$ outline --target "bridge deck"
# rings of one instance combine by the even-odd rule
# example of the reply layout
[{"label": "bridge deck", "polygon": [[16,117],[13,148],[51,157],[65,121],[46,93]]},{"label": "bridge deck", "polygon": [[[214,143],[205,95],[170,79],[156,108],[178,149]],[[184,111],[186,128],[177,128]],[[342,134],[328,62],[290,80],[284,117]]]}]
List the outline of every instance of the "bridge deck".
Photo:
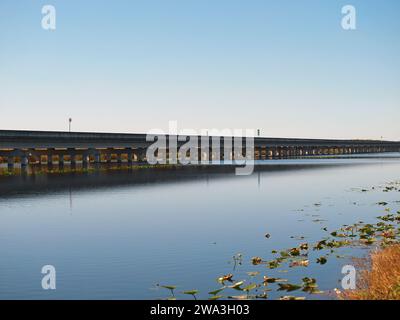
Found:
[{"label": "bridge deck", "polygon": [[[77,132],[39,131],[0,130],[0,149],[25,148],[105,148],[122,147],[126,148],[131,147],[146,147],[153,142],[146,142],[146,134],[108,133]],[[362,140],[314,139],[288,138],[278,138],[256,137],[253,144],[257,147],[274,146],[290,147],[293,146],[317,146],[324,147],[367,146],[371,147],[375,146],[400,147],[400,141]],[[213,137],[207,137],[211,140]],[[215,137],[222,139],[223,137]]]}]

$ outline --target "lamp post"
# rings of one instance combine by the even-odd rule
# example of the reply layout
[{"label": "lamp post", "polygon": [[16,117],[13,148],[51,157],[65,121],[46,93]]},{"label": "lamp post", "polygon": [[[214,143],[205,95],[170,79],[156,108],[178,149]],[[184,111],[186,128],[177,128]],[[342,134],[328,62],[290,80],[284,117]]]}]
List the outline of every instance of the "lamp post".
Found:
[{"label": "lamp post", "polygon": [[69,118],[69,132],[71,132],[71,128],[72,118]]}]

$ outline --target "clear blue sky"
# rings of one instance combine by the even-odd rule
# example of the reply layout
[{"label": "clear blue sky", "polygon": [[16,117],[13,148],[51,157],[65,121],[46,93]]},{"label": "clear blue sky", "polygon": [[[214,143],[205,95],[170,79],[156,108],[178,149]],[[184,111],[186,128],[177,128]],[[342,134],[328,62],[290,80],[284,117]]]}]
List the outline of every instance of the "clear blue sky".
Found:
[{"label": "clear blue sky", "polygon": [[[67,130],[67,117],[73,117],[73,131],[144,132],[153,128],[167,128],[169,120],[177,120],[180,128],[261,128],[264,136],[350,138],[375,138],[400,139],[400,1],[396,0],[179,0],[106,1],[49,0],[44,1],[0,0],[0,129]],[[348,3],[357,8],[357,31],[344,31],[341,27],[341,7]],[[41,7],[46,4],[55,5],[57,12],[57,30],[45,32],[41,27]]]}]

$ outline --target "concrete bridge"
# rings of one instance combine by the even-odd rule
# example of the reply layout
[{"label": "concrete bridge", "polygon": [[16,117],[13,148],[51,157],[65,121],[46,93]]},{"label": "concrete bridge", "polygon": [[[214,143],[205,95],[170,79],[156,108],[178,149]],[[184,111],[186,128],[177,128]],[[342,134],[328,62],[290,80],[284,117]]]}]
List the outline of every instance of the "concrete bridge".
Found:
[{"label": "concrete bridge", "polygon": [[[115,162],[120,163],[125,162],[129,164],[146,162],[146,150],[153,142],[146,141],[146,134],[96,133],[74,132],[30,131],[0,130],[0,161],[7,163],[9,168],[13,168],[15,163],[20,163],[22,167],[36,163],[46,163],[50,165],[56,163],[62,167],[66,162],[73,166],[79,161],[84,165],[91,163]],[[391,152],[400,152],[400,141],[364,140],[344,140],[310,139],[270,138],[256,137],[254,141],[254,151],[252,151],[255,160],[281,158],[330,155],[338,155]],[[224,145],[232,141],[233,137],[203,137],[197,136],[198,141],[208,141],[210,152],[198,152],[198,159],[204,161],[231,159],[235,157],[234,153],[227,154],[224,150]],[[213,145],[215,141],[219,142],[221,152],[214,152]],[[246,153],[244,139],[242,154]],[[167,136],[167,141],[172,138],[176,139],[176,136]],[[178,148],[186,142],[182,141],[178,143]],[[168,155],[168,146],[165,151]]]}]

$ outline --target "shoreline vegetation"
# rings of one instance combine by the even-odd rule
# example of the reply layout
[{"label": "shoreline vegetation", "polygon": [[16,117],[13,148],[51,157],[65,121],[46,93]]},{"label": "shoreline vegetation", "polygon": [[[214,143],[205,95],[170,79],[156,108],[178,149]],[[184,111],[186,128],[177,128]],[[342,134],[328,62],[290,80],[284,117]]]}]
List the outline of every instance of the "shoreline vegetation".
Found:
[{"label": "shoreline vegetation", "polygon": [[[247,300],[252,299],[268,299],[269,292],[275,290],[282,293],[280,300],[304,300],[308,297],[315,296],[343,300],[371,300],[400,299],[400,210],[392,210],[387,202],[382,201],[374,204],[384,209],[384,214],[376,217],[375,221],[370,223],[359,221],[351,225],[344,225],[331,233],[325,226],[322,230],[328,235],[315,242],[305,242],[304,237],[296,237],[299,242],[297,246],[284,250],[272,250],[273,259],[265,259],[259,256],[252,257],[247,263],[241,253],[233,257],[234,266],[243,265],[258,267],[258,269],[247,272],[248,278],[236,278],[235,274],[231,273],[223,275],[217,278],[218,288],[207,293],[210,300],[227,299]],[[340,259],[349,257],[342,256],[340,250],[347,248],[355,248],[368,249],[367,257],[360,258],[352,257],[357,271],[356,276],[356,288],[347,290],[332,288],[326,292],[320,290],[317,283],[317,279],[304,275],[299,282],[291,283],[287,279],[273,275],[277,272],[288,273],[291,268],[302,268],[306,272],[307,268],[313,264],[324,265],[332,258]],[[383,192],[400,192],[400,180],[368,189],[356,189],[362,193],[381,190]],[[167,289],[172,293],[167,299],[177,300],[176,290],[178,286],[157,284],[156,287]],[[189,294],[195,297],[199,290],[181,291],[182,299]],[[393,204],[400,204],[400,201],[393,201]],[[266,234],[266,238],[272,237],[270,234]],[[318,202],[315,206],[321,206]]]},{"label": "shoreline vegetation", "polygon": [[400,245],[398,244],[374,250],[370,254],[368,258],[362,259],[359,263],[359,268],[362,270],[358,272],[358,278],[356,290],[352,290],[337,292],[338,298],[344,300],[400,300]]}]

